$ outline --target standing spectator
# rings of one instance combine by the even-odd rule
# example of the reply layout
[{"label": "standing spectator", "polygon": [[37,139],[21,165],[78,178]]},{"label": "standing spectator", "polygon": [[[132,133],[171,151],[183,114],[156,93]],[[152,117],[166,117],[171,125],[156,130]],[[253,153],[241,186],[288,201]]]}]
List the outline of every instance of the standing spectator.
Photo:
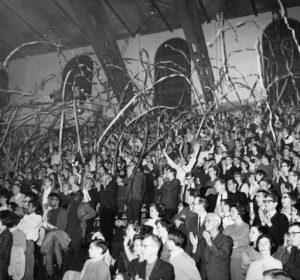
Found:
[{"label": "standing spectator", "polygon": [[156,279],[165,280],[175,280],[174,270],[172,265],[166,262],[161,260],[158,255],[159,251],[161,247],[161,242],[159,238],[155,235],[149,235],[144,238],[142,245],[142,256],[144,260],[143,262],[138,264],[135,273],[135,279],[147,279],[152,280]]},{"label": "standing spectator", "polygon": [[[139,220],[140,222],[141,216],[141,212],[142,202],[145,190],[145,178],[144,174],[140,169],[136,167],[136,165],[132,160],[127,168],[127,176],[128,176],[125,180],[125,182],[127,178],[127,182],[125,183],[126,187],[125,198],[125,202],[127,206],[127,221],[135,220]],[[148,208],[150,205],[150,199],[149,201],[145,201],[147,205],[148,202]]]},{"label": "standing spectator", "polygon": [[203,238],[199,240],[197,236],[191,239],[193,246],[193,252],[196,262],[200,262],[200,273],[203,280],[231,280],[230,271],[230,257],[232,252],[233,246],[233,241],[231,237],[222,234],[219,230],[221,223],[221,219],[218,214],[212,213],[208,213],[205,220],[205,229],[206,229],[203,233]]},{"label": "standing spectator", "polygon": [[13,214],[11,211],[7,210],[2,210],[4,211],[0,211],[0,279],[6,280],[5,279],[7,278],[7,274],[8,268],[10,261],[11,250],[13,242],[13,238],[12,234],[9,229],[9,228],[13,226],[12,224]]},{"label": "standing spectator", "polygon": [[229,225],[224,231],[223,234],[231,237],[234,243],[232,252],[230,265],[231,277],[232,280],[241,280],[245,278],[241,272],[241,266],[242,254],[245,248],[249,242],[249,225],[244,222],[245,214],[245,208],[242,204],[236,203],[231,206],[231,216],[234,223],[233,225]]},{"label": "standing spectator", "polygon": [[262,258],[259,260],[255,261],[251,264],[247,273],[246,280],[263,280],[263,273],[265,270],[272,269],[282,269],[282,262],[276,259],[271,256],[274,250],[274,245],[270,236],[266,235],[262,235],[258,238],[257,243],[257,244],[260,254],[261,252]]},{"label": "standing spectator", "polygon": [[83,195],[81,191],[77,191],[74,196],[74,201],[68,205],[67,214],[67,224],[66,231],[70,237],[71,240],[68,251],[64,256],[65,260],[64,263],[65,269],[80,270],[81,264],[81,244],[82,240],[86,235],[86,221],[92,218],[96,215],[95,211],[91,208],[89,204],[82,202],[83,198]]},{"label": "standing spectator", "polygon": [[176,170],[172,168],[168,171],[169,182],[163,184],[161,188],[162,195],[162,199],[161,201],[162,203],[165,207],[165,213],[167,220],[171,220],[176,213],[177,211],[178,202],[178,198],[180,187],[180,182],[176,177]]},{"label": "standing spectator", "polygon": [[278,196],[274,193],[268,193],[265,199],[265,210],[264,214],[261,219],[263,227],[264,225],[266,229],[266,234],[270,235],[276,246],[282,245],[284,241],[284,234],[287,232],[289,224],[287,217],[283,214],[279,212],[276,210],[278,203]]},{"label": "standing spectator", "polygon": [[170,252],[170,258],[169,262],[173,265],[174,269],[175,276],[175,280],[201,280],[201,277],[195,263],[194,259],[187,254],[182,248],[185,240],[185,236],[181,231],[177,230],[171,230],[168,235],[167,246]]},{"label": "standing spectator", "polygon": [[299,280],[300,278],[300,223],[296,221],[296,223],[291,224],[288,231],[290,237],[290,241],[292,246],[291,252],[288,260],[286,264],[285,265],[285,269],[289,275],[293,280]]},{"label": "standing spectator", "polygon": [[26,235],[22,231],[17,228],[17,224],[19,223],[19,218],[15,213],[13,220],[13,225],[11,229],[10,227],[10,230],[13,236],[13,246],[12,244],[10,263],[8,270],[8,274],[10,275],[13,280],[22,280],[25,272],[25,253],[27,248],[26,247]]},{"label": "standing spectator", "polygon": [[115,216],[117,212],[117,185],[111,174],[107,173],[103,175],[103,184],[101,187],[100,195],[101,199],[100,206],[100,221],[101,231],[106,241],[111,242],[112,242],[113,238],[113,231],[115,220]]},{"label": "standing spectator", "polygon": [[41,207],[40,203],[36,200],[33,200],[31,196],[25,195],[24,202],[26,203],[25,212],[26,213],[19,223],[18,228],[25,233],[26,237],[26,248],[27,246],[25,257],[26,261],[25,272],[23,280],[33,280],[34,267],[35,263],[34,253],[35,249],[35,243],[39,237],[39,230],[42,224]]}]

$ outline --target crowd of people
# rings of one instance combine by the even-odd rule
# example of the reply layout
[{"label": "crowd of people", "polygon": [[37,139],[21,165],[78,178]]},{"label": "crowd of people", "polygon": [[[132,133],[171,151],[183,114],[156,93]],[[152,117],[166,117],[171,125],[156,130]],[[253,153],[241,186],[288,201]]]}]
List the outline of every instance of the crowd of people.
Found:
[{"label": "crowd of people", "polygon": [[65,130],[61,147],[58,132],[53,132],[36,150],[30,146],[23,149],[16,168],[12,171],[8,167],[7,160],[2,160],[0,171],[0,280],[62,279],[99,280],[121,279],[150,280],[221,280],[300,279],[300,111],[291,107],[268,108],[263,104],[235,110],[231,112],[207,115],[203,124],[198,116],[186,115],[180,118],[173,114],[161,116],[158,123],[149,121],[146,128],[143,122],[136,125],[134,130],[124,131],[120,125],[108,135],[100,147],[95,146],[98,131],[96,127],[83,128],[80,144],[75,130]]}]

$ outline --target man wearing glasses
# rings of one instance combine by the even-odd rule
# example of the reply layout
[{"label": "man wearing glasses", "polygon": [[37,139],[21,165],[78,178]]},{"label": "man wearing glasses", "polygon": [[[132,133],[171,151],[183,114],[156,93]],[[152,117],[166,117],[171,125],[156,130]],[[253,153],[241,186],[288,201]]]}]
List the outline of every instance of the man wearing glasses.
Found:
[{"label": "man wearing glasses", "polygon": [[163,261],[158,257],[158,253],[162,245],[161,241],[158,236],[154,235],[149,235],[144,238],[142,245],[142,256],[145,261],[139,263],[137,268],[135,278],[137,280],[143,279],[144,280],[151,280],[155,279],[166,280],[175,280],[174,270],[173,266],[167,262]]},{"label": "man wearing glasses", "polygon": [[262,224],[266,229],[266,234],[270,235],[272,239],[277,247],[283,244],[284,240],[284,234],[287,232],[289,224],[287,217],[283,214],[279,212],[276,210],[278,203],[279,199],[275,192],[271,192],[266,195],[264,202],[265,206],[265,211],[264,216],[260,217]]},{"label": "man wearing glasses", "polygon": [[290,255],[288,260],[286,264],[285,265],[285,270],[293,280],[299,280],[300,278],[300,223],[298,222],[297,222],[290,225],[289,228],[288,232],[290,237],[290,241],[292,246]]}]

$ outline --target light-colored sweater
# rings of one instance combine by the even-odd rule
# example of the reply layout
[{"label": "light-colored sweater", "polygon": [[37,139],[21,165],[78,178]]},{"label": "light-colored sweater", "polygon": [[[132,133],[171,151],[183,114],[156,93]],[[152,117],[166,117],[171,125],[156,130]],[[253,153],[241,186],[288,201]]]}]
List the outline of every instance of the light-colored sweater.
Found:
[{"label": "light-colored sweater", "polygon": [[201,280],[201,277],[199,272],[196,266],[194,259],[190,257],[187,253],[182,250],[180,253],[175,256],[170,258],[169,263],[173,265],[174,269],[175,276],[175,280]]},{"label": "light-colored sweater", "polygon": [[261,259],[253,262],[250,266],[247,273],[246,280],[262,280],[264,279],[263,272],[267,270],[274,269],[282,269],[283,267],[281,261],[277,260],[271,256],[266,259]]}]

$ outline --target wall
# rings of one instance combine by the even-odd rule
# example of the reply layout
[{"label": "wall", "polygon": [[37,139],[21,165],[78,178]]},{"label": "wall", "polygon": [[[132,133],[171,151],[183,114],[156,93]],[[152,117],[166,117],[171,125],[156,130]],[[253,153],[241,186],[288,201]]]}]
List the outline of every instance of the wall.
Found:
[{"label": "wall", "polygon": [[[241,27],[227,30],[225,34],[226,47],[230,69],[230,76],[252,87],[257,77],[252,75],[257,75],[258,71],[257,62],[257,54],[255,50],[256,39],[261,37],[262,31],[272,20],[272,13],[264,13],[257,17],[251,16],[230,20],[230,24],[234,26],[239,23],[246,23]],[[57,53],[53,52],[45,55],[30,56],[12,61],[9,65],[8,70],[10,78],[10,89],[19,89],[26,92],[30,92],[33,88],[38,88],[37,97],[45,101],[49,101],[49,93],[61,87],[60,80],[61,67],[65,64],[64,58],[60,57],[61,62],[59,64]],[[150,62],[154,61],[155,54],[158,47],[168,39],[176,37],[184,38],[183,30],[180,29],[173,32],[164,32],[143,36],[139,36],[118,42],[121,50],[123,47],[123,57],[139,60],[139,52],[143,47],[149,54]],[[215,80],[219,80],[219,71],[216,69],[222,67],[221,42],[219,39],[212,47],[208,47],[210,57],[214,68]],[[214,40],[218,29],[216,21],[203,26],[205,37],[208,43]],[[98,61],[91,47],[87,47],[63,52],[67,61],[75,54],[85,53],[90,55],[93,60]],[[126,64],[129,72],[132,76],[139,73],[138,77],[143,79],[142,66],[137,62],[133,61]],[[289,17],[300,21],[300,7],[287,10]],[[242,88],[238,88],[238,94],[243,99],[249,99],[249,90]],[[44,88],[39,88],[41,81],[52,74],[56,74],[54,78],[45,84]],[[198,79],[193,69],[192,80],[198,90],[201,92]],[[230,100],[237,100],[238,98],[234,91],[229,89],[228,96]],[[25,99],[15,95],[12,100],[15,102],[23,103]],[[92,92],[95,97],[97,90],[101,91],[97,84]],[[224,88],[225,92],[228,92],[228,84],[225,83]],[[246,83],[241,77],[241,73],[246,79]],[[224,28],[231,27],[227,23]],[[148,81],[148,87],[152,83]],[[103,72],[101,75],[104,78]],[[258,84],[257,89],[260,89]]]}]

